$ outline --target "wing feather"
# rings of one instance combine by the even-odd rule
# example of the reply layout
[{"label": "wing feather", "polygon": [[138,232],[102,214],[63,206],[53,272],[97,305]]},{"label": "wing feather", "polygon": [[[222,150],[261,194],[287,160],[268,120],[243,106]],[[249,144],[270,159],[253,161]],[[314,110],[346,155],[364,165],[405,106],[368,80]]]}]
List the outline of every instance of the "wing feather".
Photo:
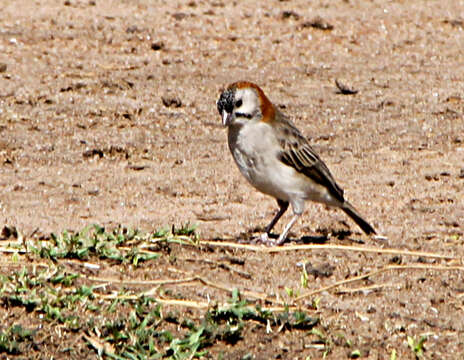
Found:
[{"label": "wing feather", "polygon": [[280,158],[283,163],[294,168],[299,172],[307,176],[317,183],[326,187],[333,196],[340,201],[344,202],[343,190],[338,185],[326,165],[313,149],[306,138],[301,134],[297,128],[280,113],[279,116],[279,131],[286,136],[282,137],[285,141],[281,141],[282,151]]}]

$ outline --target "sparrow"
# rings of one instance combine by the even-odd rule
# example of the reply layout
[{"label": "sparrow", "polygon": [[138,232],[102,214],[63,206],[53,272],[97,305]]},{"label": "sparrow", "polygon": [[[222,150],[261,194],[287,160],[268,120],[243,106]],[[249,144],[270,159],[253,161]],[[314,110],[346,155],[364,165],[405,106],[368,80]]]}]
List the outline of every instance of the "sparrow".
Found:
[{"label": "sparrow", "polygon": [[[221,94],[217,102],[217,109],[222,118],[222,125],[228,128],[228,147],[240,171],[250,184],[259,191],[275,198],[279,207],[278,212],[266,228],[260,238],[262,242],[272,245],[280,245],[284,243],[291,228],[304,212],[305,202],[309,200],[342,209],[347,215],[353,219],[366,234],[376,234],[375,230],[355,209],[344,197],[344,192],[336,182],[326,165],[297,128],[267,97],[258,85],[245,81],[239,81],[228,86]],[[269,236],[272,229],[291,205],[293,212],[293,216],[277,240],[270,240]]]}]

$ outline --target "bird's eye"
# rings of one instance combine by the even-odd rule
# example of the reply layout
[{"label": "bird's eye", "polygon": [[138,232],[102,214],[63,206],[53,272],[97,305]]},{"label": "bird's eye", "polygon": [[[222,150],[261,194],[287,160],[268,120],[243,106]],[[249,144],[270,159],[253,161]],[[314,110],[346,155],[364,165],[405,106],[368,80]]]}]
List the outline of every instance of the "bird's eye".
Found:
[{"label": "bird's eye", "polygon": [[242,102],[243,103],[241,99],[240,99],[236,101],[235,106],[237,108],[242,106]]}]

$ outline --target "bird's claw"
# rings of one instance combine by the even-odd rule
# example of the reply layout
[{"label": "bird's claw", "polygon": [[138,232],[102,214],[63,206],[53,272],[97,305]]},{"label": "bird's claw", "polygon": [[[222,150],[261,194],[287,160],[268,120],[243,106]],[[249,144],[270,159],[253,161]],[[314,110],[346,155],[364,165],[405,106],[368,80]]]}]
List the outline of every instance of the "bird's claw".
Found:
[{"label": "bird's claw", "polygon": [[267,233],[263,233],[254,240],[259,244],[263,244],[269,246],[275,246],[279,243],[275,240],[270,238],[269,234]]},{"label": "bird's claw", "polygon": [[238,242],[244,244],[258,245],[262,244],[269,245],[273,245],[273,241],[269,236],[267,233],[263,233],[263,234],[246,239],[239,239]]},{"label": "bird's claw", "polygon": [[272,239],[270,235],[269,234],[265,232],[258,236],[255,236],[250,239],[242,239],[238,240],[239,243],[244,244],[258,245],[275,246],[281,245],[283,242],[280,237],[277,239]]}]

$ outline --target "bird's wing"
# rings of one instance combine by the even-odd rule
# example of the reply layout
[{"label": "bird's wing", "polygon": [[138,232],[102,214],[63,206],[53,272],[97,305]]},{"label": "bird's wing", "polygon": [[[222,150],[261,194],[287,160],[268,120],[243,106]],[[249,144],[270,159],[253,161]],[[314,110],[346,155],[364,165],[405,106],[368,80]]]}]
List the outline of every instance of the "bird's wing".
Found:
[{"label": "bird's wing", "polygon": [[306,138],[300,132],[296,127],[280,113],[277,129],[280,135],[279,140],[282,150],[280,156],[280,160],[287,165],[292,167],[299,172],[305,175],[317,183],[324,186],[329,190],[330,194],[340,201],[344,202],[343,190],[338,185],[326,165],[310,145]]}]

